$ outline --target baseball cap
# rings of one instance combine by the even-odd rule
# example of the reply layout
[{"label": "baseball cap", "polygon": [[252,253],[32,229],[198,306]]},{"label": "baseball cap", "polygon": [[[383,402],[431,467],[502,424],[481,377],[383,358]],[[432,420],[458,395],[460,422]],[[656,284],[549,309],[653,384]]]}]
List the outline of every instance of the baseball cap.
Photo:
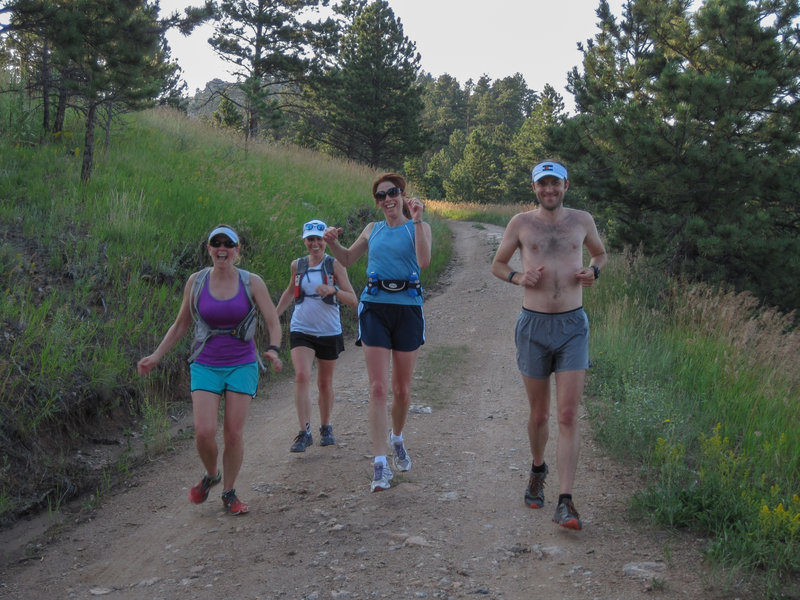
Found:
[{"label": "baseball cap", "polygon": [[566,168],[558,162],[546,161],[538,164],[532,169],[532,180],[535,182],[546,176],[552,176],[561,179],[567,180],[568,178]]},{"label": "baseball cap", "polygon": [[207,239],[209,243],[215,236],[220,235],[224,235],[237,245],[239,244],[239,240],[238,236],[234,230],[227,226],[221,225],[212,230]]},{"label": "baseball cap", "polygon": [[303,225],[302,238],[304,239],[311,236],[321,237],[327,227],[327,226],[324,222],[320,220],[315,219],[308,222]]}]

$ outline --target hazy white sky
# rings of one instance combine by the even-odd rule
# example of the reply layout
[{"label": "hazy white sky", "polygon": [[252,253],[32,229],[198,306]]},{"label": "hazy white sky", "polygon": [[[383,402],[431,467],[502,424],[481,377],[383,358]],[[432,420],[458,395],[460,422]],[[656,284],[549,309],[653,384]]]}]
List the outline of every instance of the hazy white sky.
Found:
[{"label": "hazy white sky", "polygon": [[[462,86],[470,77],[474,80],[485,74],[493,80],[521,73],[529,88],[539,92],[548,82],[563,96],[568,110],[573,110],[572,97],[566,91],[567,73],[575,66],[581,67],[581,55],[577,49],[577,44],[595,36],[598,31],[595,12],[600,0],[492,0],[479,2],[467,0],[389,0],[389,5],[402,23],[405,35],[414,42],[421,57],[421,68],[435,77],[447,73],[456,78]],[[183,76],[192,94],[215,77],[232,80],[226,64],[212,52],[207,42],[212,32],[211,26],[204,26],[185,38],[174,32],[168,35],[173,57],[181,67]],[[201,4],[200,0],[160,0],[162,15],[193,5]],[[624,0],[610,0],[611,11],[619,18]]]}]

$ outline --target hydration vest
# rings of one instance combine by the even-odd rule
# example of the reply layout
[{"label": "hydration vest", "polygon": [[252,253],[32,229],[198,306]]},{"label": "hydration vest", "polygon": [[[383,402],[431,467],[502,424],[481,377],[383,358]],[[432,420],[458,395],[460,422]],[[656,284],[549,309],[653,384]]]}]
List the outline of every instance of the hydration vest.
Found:
[{"label": "hydration vest", "polygon": [[[199,313],[199,296],[212,268],[207,266],[197,274],[193,283],[190,295],[190,304],[191,314],[195,324],[193,345],[195,349],[188,358],[189,363],[193,362],[202,351],[209,338],[215,335],[230,335],[242,341],[248,341],[254,338],[256,328],[257,316],[257,310],[251,294],[250,272],[238,268],[240,280],[244,286],[246,295],[250,305],[250,309],[247,314],[237,326],[231,329],[215,329],[208,324]],[[260,367],[265,368],[258,352],[256,353]]]},{"label": "hydration vest", "polygon": [[[305,294],[302,289],[302,280],[308,271],[309,262],[308,255],[297,259],[297,269],[294,282],[294,299],[297,304],[302,303],[306,296],[311,297],[320,297],[315,294]],[[322,264],[322,275],[324,284],[335,286],[334,265],[334,258],[326,254],[323,259]],[[330,296],[321,297],[321,301],[331,305],[339,304],[335,294]]]}]

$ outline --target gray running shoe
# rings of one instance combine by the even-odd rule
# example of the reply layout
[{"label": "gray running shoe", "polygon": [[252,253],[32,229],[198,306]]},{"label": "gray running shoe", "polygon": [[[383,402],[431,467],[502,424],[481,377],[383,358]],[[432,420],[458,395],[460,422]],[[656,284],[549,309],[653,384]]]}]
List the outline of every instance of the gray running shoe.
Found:
[{"label": "gray running shoe", "polygon": [[304,430],[301,430],[297,436],[295,437],[294,442],[290,449],[291,452],[305,452],[307,447],[313,445],[313,441],[311,433]]},{"label": "gray running shoe", "polygon": [[373,479],[371,483],[371,492],[386,490],[390,488],[390,482],[393,478],[393,473],[390,468],[379,463],[374,464],[374,472]]},{"label": "gray running shoe", "polygon": [[530,508],[538,509],[542,507],[544,503],[544,487],[546,478],[549,472],[549,469],[545,463],[545,470],[540,473],[530,471],[529,483],[525,493],[525,504]]},{"label": "gray running shoe", "polygon": [[320,427],[320,446],[324,446],[335,445],[335,439],[332,433],[332,425],[324,425]]},{"label": "gray running shoe", "polygon": [[411,469],[412,463],[411,459],[406,450],[403,442],[395,443],[391,443],[391,435],[389,441],[389,442],[393,452],[393,463],[396,469],[402,472],[408,471]]},{"label": "gray running shoe", "polygon": [[563,527],[574,530],[582,530],[582,525],[578,513],[571,500],[565,500],[557,505],[553,521]]}]

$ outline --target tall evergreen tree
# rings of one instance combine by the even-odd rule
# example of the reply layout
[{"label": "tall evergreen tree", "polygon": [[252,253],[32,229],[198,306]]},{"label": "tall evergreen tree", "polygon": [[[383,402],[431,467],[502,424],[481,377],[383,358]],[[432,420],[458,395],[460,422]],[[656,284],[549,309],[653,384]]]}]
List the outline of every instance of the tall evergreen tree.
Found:
[{"label": "tall evergreen tree", "polygon": [[257,135],[261,121],[274,115],[280,104],[278,97],[299,87],[313,66],[312,49],[320,45],[330,35],[333,21],[302,21],[302,15],[311,13],[321,5],[327,5],[329,0],[223,0],[217,4],[219,20],[213,36],[208,43],[221,58],[234,66],[234,72],[246,99],[247,126],[246,131],[249,138]]},{"label": "tall evergreen tree", "polygon": [[314,135],[319,145],[333,152],[375,167],[400,168],[404,157],[420,154],[422,135],[419,120],[423,107],[420,87],[417,82],[420,58],[413,43],[405,37],[401,23],[385,0],[377,0],[369,4],[344,2],[338,9],[349,19],[341,39],[336,64],[327,70],[326,75],[308,87],[308,103],[316,109]]},{"label": "tall evergreen tree", "polygon": [[463,152],[463,158],[454,165],[451,171],[445,178],[443,184],[447,200],[453,202],[499,203],[503,201],[504,160],[511,140],[510,130],[502,124],[490,130],[480,127],[474,129],[470,134]]},{"label": "tall evergreen tree", "polygon": [[[566,117],[563,99],[550,84],[546,84],[531,112],[514,136],[505,166],[504,198],[510,202],[530,203],[533,199],[531,185],[531,170],[534,165],[552,154],[549,145],[551,128],[562,125]],[[575,202],[576,192],[570,190],[569,199],[571,203]]]},{"label": "tall evergreen tree", "polygon": [[794,274],[800,267],[800,217],[797,200],[800,184],[800,85],[800,35],[795,24],[800,16],[797,0],[708,0],[691,13],[689,0],[630,0],[618,24],[605,1],[599,3],[600,32],[583,50],[583,75],[574,70],[568,80],[579,114],[564,127],[558,145],[573,163],[572,176],[578,178],[591,196],[606,205],[612,245],[643,245],[646,252],[662,257],[670,270],[713,282],[728,282],[784,307],[798,307],[800,285]]},{"label": "tall evergreen tree", "polygon": [[444,74],[435,79],[426,74],[420,78],[424,108],[421,117],[421,125],[428,134],[428,142],[426,146],[426,152],[432,155],[448,144],[451,135],[456,129],[467,130],[467,107],[468,97],[467,90],[461,88],[457,80],[448,74]]}]

